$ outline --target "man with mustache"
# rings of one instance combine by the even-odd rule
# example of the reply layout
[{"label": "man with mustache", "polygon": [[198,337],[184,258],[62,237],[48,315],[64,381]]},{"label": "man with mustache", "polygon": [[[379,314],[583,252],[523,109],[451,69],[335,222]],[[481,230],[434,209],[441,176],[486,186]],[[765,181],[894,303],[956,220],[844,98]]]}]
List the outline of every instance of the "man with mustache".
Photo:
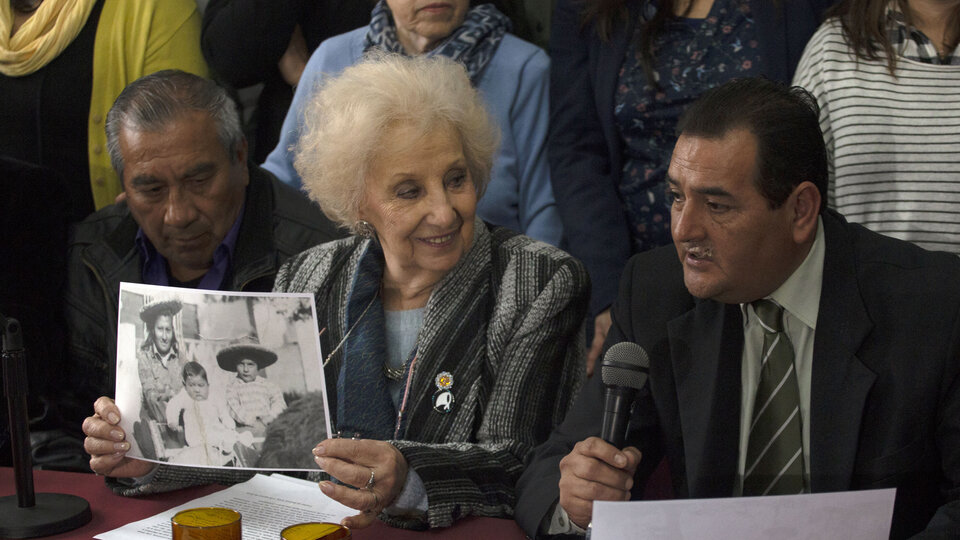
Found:
[{"label": "man with mustache", "polygon": [[637,343],[650,354],[649,381],[635,400],[624,449],[599,439],[604,391],[599,376],[588,381],[566,419],[540,448],[518,483],[517,520],[532,538],[582,532],[591,520],[593,501],[641,499],[649,475],[665,459],[675,497],[692,498],[788,494],[897,487],[891,537],[901,538],[925,531],[942,538],[960,535],[960,262],[956,257],[876,234],[825,208],[828,166],[814,98],[800,88],[789,89],[762,79],[740,79],[706,93],[683,117],[668,173],[673,245],[633,257],[624,272],[606,347],[625,341]]},{"label": "man with mustache", "polygon": [[70,246],[67,289],[65,296],[71,380],[74,384],[67,402],[65,423],[76,430],[88,414],[89,404],[102,395],[113,395],[119,286],[120,281],[227,291],[271,291],[277,269],[289,256],[342,235],[308,199],[247,160],[247,147],[235,106],[224,90],[208,80],[173,69],[148,75],[132,83],[120,94],[106,119],[108,149],[124,188],[124,200],[92,215],[76,228]]}]

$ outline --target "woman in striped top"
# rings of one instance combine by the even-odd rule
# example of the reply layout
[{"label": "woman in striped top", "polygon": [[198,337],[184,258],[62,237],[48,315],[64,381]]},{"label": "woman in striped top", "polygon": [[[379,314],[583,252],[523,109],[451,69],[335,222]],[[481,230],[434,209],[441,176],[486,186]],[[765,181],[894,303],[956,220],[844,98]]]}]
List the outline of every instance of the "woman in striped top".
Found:
[{"label": "woman in striped top", "polygon": [[844,0],[831,10],[830,16],[808,43],[794,80],[815,95],[821,107],[821,124],[830,159],[829,204],[850,219],[879,232],[914,242],[926,248],[960,253],[960,51],[957,46],[960,35],[960,1],[882,0]]}]

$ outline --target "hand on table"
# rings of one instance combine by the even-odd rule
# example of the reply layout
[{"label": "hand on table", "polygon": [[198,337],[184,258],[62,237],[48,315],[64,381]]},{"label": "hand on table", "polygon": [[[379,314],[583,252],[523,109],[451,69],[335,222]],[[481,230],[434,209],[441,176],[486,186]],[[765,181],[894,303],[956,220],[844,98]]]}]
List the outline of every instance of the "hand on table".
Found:
[{"label": "hand on table", "polygon": [[594,332],[592,341],[587,354],[586,365],[586,373],[589,378],[594,372],[596,362],[600,355],[603,345],[612,323],[611,313],[609,308],[597,314],[594,320]]},{"label": "hand on table", "polygon": [[[408,463],[397,448],[386,442],[361,439],[329,439],[320,443],[313,451],[317,463],[322,469],[341,482],[357,489],[327,481],[321,482],[320,487],[325,494],[347,506],[362,511],[357,515],[346,518],[341,523],[351,528],[362,528],[371,524],[382,510],[391,505],[402,490],[407,477]],[[373,470],[374,484],[367,488]]]},{"label": "hand on table", "polygon": [[621,451],[596,436],[577,443],[571,452],[560,461],[561,478],[559,482],[560,497],[559,504],[567,513],[570,519],[580,527],[584,529],[591,520],[593,502],[597,500],[616,501],[629,500],[635,471],[641,459],[641,453],[635,447],[628,447]]},{"label": "hand on table", "polygon": [[128,458],[126,454],[130,447],[123,429],[119,427],[120,411],[112,399],[102,396],[94,404],[94,414],[83,421],[82,429],[86,437],[84,441],[84,449],[91,456],[90,467],[96,474],[120,478],[140,477],[149,473],[155,465],[150,462]]}]

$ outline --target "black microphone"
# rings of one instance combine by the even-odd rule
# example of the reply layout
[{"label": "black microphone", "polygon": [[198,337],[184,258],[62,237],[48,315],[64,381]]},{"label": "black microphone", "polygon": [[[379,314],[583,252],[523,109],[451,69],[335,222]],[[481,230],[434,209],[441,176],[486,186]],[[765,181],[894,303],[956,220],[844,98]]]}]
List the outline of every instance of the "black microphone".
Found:
[{"label": "black microphone", "polygon": [[649,356],[643,348],[633,342],[620,342],[609,348],[602,361],[601,368],[601,377],[605,388],[601,438],[619,449],[623,446],[632,405],[637,393],[647,382],[649,370]]}]

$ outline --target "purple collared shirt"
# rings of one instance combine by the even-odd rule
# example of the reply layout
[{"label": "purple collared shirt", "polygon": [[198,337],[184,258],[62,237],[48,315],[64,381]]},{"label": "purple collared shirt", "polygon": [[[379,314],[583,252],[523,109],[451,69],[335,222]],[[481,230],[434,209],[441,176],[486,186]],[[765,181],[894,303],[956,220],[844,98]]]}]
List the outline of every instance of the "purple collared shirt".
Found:
[{"label": "purple collared shirt", "polygon": [[[240,213],[229,231],[214,252],[212,265],[196,286],[197,289],[220,290],[224,285],[224,280],[230,270],[240,226],[244,212],[243,206]],[[142,271],[142,280],[144,284],[169,286],[170,280],[165,257],[158,252],[143,232],[142,228],[138,228],[135,240],[143,262]]]}]

